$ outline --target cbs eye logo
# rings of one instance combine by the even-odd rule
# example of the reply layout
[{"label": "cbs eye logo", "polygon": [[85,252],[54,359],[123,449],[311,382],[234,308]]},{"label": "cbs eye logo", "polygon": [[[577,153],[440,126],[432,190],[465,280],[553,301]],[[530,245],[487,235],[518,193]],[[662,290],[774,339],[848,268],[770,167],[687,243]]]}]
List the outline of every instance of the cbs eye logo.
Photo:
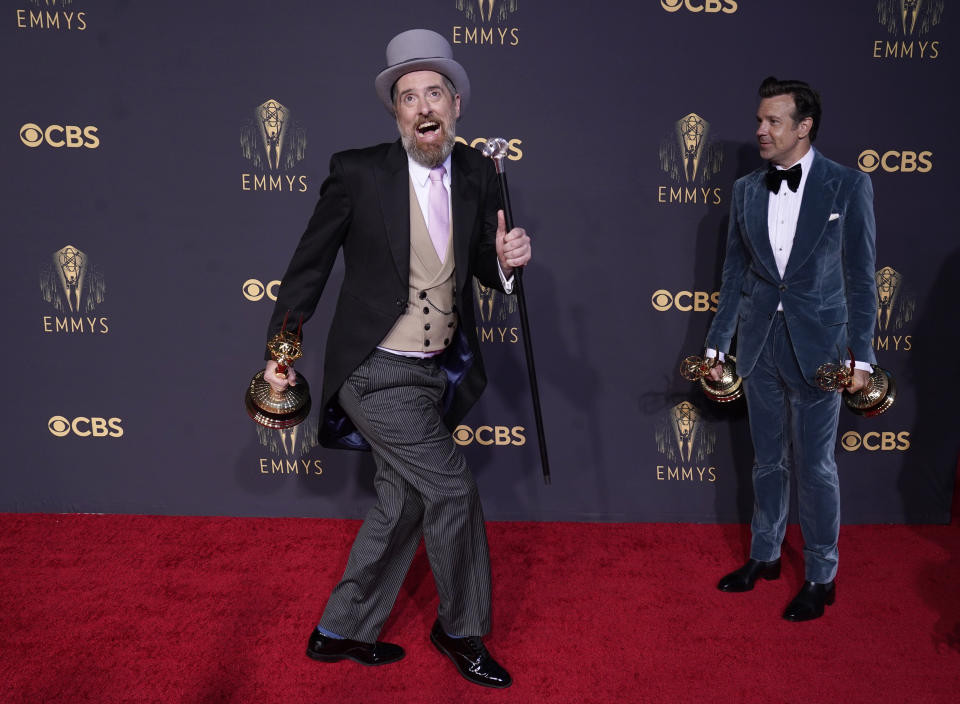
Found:
[{"label": "cbs eye logo", "polygon": [[738,4],[736,0],[702,0],[702,2],[697,2],[694,0],[661,0],[661,7],[668,12],[673,13],[685,8],[690,12],[695,13],[704,12],[710,14],[721,12],[725,14],[731,14],[736,12],[738,8]]},{"label": "cbs eye logo", "polygon": [[84,147],[90,149],[95,149],[99,147],[101,141],[97,135],[98,128],[94,126],[81,127],[72,125],[63,126],[59,125],[51,125],[45,128],[33,123],[26,123],[20,129],[19,135],[22,143],[29,148],[35,148],[44,144],[56,148],[75,148]]},{"label": "cbs eye logo", "polygon": [[886,151],[882,154],[872,149],[862,151],[858,158],[858,166],[864,173],[871,173],[880,168],[887,173],[926,173],[932,171],[932,151],[926,150],[922,152],[893,150]]},{"label": "cbs eye logo", "polygon": [[480,445],[491,446],[489,445],[503,446],[508,445],[521,446],[526,442],[524,426],[509,427],[505,426],[492,426],[486,425],[478,426],[475,430],[465,425],[458,425],[452,434],[454,441],[461,446],[469,445],[475,442]]},{"label": "cbs eye logo", "polygon": [[48,431],[56,437],[64,437],[71,434],[81,437],[123,437],[124,431],[121,425],[123,419],[116,417],[106,419],[99,417],[78,417],[71,420],[61,416],[55,416],[48,419]]},{"label": "cbs eye logo", "polygon": [[855,431],[848,431],[840,438],[840,444],[843,449],[849,452],[854,452],[861,449],[869,451],[904,451],[910,448],[909,431],[902,431],[898,433],[891,431],[871,431],[861,435]]},{"label": "cbs eye logo", "polygon": [[270,281],[265,284],[259,280],[251,278],[242,283],[242,293],[245,298],[250,301],[259,301],[265,296],[272,301],[277,301],[277,291],[281,283],[280,279]]},{"label": "cbs eye logo", "polygon": [[695,311],[699,312],[716,311],[719,298],[719,292],[691,291],[680,291],[675,294],[663,289],[654,292],[651,297],[651,304],[654,309],[660,312],[664,312],[674,308],[684,312]]}]

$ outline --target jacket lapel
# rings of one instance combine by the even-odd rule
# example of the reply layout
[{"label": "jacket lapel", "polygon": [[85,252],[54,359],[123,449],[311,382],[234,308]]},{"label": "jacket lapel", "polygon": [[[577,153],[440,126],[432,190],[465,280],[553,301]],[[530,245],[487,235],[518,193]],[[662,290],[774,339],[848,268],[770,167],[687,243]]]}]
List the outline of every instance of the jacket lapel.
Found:
[{"label": "jacket lapel", "polygon": [[391,146],[383,163],[375,167],[375,179],[383,216],[385,235],[401,281],[406,285],[409,280],[410,247],[409,172],[406,153],[398,139]]},{"label": "jacket lapel", "polygon": [[790,274],[800,268],[817,248],[823,234],[841,182],[829,174],[826,159],[815,153],[809,176],[806,181],[791,253],[786,266],[784,278],[788,278]]},{"label": "jacket lapel", "polygon": [[462,149],[469,149],[457,143],[453,149],[451,163],[452,167],[451,182],[452,191],[451,198],[453,241],[455,260],[455,270],[458,290],[463,290],[470,267],[470,240],[478,209],[479,176],[476,170],[472,169],[467,159],[463,157]]},{"label": "jacket lapel", "polygon": [[769,279],[773,281],[779,281],[780,277],[770,242],[768,225],[769,193],[765,183],[764,171],[760,170],[755,172],[745,186],[744,193],[744,215],[747,237],[754,252],[756,261],[764,268]]}]

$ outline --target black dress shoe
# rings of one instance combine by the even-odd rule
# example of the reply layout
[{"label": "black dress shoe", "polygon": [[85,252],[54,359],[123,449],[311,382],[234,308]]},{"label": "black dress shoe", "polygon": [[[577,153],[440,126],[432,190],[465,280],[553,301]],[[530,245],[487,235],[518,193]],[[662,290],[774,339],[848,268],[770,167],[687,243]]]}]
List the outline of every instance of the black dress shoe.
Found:
[{"label": "black dress shoe", "polygon": [[816,619],[823,615],[825,605],[832,605],[835,600],[836,592],[834,580],[826,584],[807,581],[796,596],[787,607],[783,615],[784,619],[796,622]]},{"label": "black dress shoe", "polygon": [[718,589],[725,592],[743,592],[752,590],[757,579],[772,580],[778,579],[780,575],[781,565],[779,558],[770,562],[759,561],[751,558],[740,568],[722,578],[717,585]]},{"label": "black dress shoe", "polygon": [[315,629],[309,639],[306,653],[310,658],[327,662],[333,662],[345,659],[349,659],[364,665],[370,666],[387,664],[400,660],[405,656],[404,650],[398,645],[378,641],[372,644],[348,639],[339,639],[325,636]]},{"label": "black dress shoe", "polygon": [[430,633],[430,640],[440,652],[448,656],[462,676],[471,682],[484,686],[496,688],[505,688],[511,685],[512,679],[508,672],[494,660],[485,647],[480,637],[453,638],[447,635],[437,620]]}]

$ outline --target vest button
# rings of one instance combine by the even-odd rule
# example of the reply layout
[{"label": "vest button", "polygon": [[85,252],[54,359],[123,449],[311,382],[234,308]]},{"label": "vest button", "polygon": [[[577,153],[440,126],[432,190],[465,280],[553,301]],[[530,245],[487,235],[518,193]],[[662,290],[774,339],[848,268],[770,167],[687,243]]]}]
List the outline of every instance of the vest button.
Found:
[{"label": "vest button", "polygon": [[779,288],[780,291],[784,291],[787,290],[787,286],[784,284],[782,284]]},{"label": "vest button", "polygon": [[423,309],[423,313],[425,314],[429,314],[430,310],[428,306],[427,308],[426,305]]},{"label": "vest button", "polygon": [[452,321],[448,323],[448,328],[450,328],[454,327],[454,323]]},{"label": "vest button", "polygon": [[444,346],[450,345],[449,344],[449,340],[450,339],[446,338],[444,340]]},{"label": "vest button", "polygon": [[422,300],[426,298],[428,296],[427,295],[426,291],[420,291],[419,294],[419,298]]},{"label": "vest button", "polygon": [[428,339],[424,341],[424,345],[425,347],[429,347],[430,345],[430,340]]},{"label": "vest button", "polygon": [[424,327],[424,330],[430,330],[431,325],[429,324],[431,323],[426,323]]}]

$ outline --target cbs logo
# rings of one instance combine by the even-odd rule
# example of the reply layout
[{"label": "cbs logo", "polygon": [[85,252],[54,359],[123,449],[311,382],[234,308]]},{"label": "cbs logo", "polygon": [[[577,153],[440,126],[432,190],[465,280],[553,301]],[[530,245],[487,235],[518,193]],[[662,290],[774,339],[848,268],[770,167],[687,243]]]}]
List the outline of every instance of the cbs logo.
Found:
[{"label": "cbs logo", "polygon": [[869,451],[891,451],[895,450],[904,451],[910,448],[909,431],[902,431],[898,433],[891,431],[871,431],[861,435],[855,431],[848,431],[840,438],[840,444],[846,451],[853,452],[862,449]]},{"label": "cbs logo", "polygon": [[71,433],[80,437],[119,437],[123,436],[124,431],[121,425],[122,419],[115,417],[107,419],[99,417],[80,417],[70,420],[62,416],[54,416],[48,420],[48,428],[52,435],[63,438]]},{"label": "cbs logo", "polygon": [[[523,141],[519,139],[515,138],[508,141],[508,150],[507,159],[514,161],[518,161],[522,158],[523,153],[519,146]],[[478,137],[468,142],[467,140],[458,136],[454,140],[474,148],[479,148],[487,142],[487,138],[483,137]]]},{"label": "cbs logo", "polygon": [[864,173],[871,173],[880,168],[887,172],[893,173],[897,172],[906,173],[914,172],[921,173],[926,173],[932,170],[932,151],[920,151],[922,152],[890,150],[881,154],[873,149],[866,149],[858,156],[858,166]]},{"label": "cbs logo", "polygon": [[277,301],[277,291],[281,283],[281,280],[272,280],[265,284],[258,280],[251,278],[242,283],[242,294],[247,300],[254,301],[259,301],[266,295],[269,300]]},{"label": "cbs logo", "polygon": [[671,13],[676,12],[685,7],[689,11],[695,13],[705,12],[711,14],[722,12],[726,14],[731,14],[736,12],[738,8],[738,3],[734,0],[703,0],[699,3],[694,0],[661,0],[661,5],[664,10]]},{"label": "cbs logo", "polygon": [[525,429],[522,425],[513,427],[481,425],[474,430],[465,425],[458,425],[452,434],[454,441],[461,446],[465,446],[474,442],[478,444],[487,446],[492,445],[503,446],[508,445],[521,446],[525,444],[526,440],[524,433]]},{"label": "cbs logo", "polygon": [[711,311],[716,312],[719,298],[719,291],[711,293],[703,291],[680,291],[675,294],[663,289],[654,292],[651,297],[651,305],[656,310],[662,312],[675,308],[683,312],[695,311],[700,312]]},{"label": "cbs logo", "polygon": [[45,143],[49,146],[56,148],[66,147],[71,148],[85,147],[89,149],[95,149],[101,144],[97,133],[97,127],[93,126],[80,127],[71,125],[66,126],[56,125],[51,125],[44,129],[35,123],[27,123],[20,128],[19,136],[24,145],[31,148],[35,148]]}]

